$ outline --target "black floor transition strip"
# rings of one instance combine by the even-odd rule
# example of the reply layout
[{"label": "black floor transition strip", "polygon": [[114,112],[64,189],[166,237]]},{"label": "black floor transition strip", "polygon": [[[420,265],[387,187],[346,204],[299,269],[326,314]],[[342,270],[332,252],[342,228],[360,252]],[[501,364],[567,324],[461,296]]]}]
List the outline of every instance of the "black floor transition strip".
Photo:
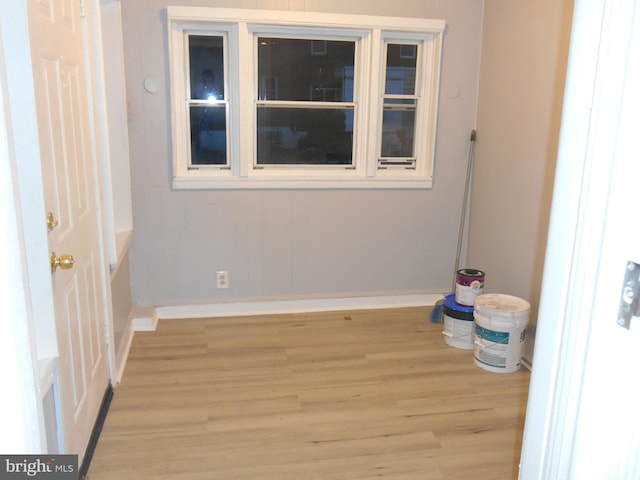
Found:
[{"label": "black floor transition strip", "polygon": [[93,428],[82,464],[79,470],[79,480],[85,480],[88,473],[92,458],[98,443],[99,438],[107,416],[114,392],[112,385],[110,383],[105,392],[100,409]]}]

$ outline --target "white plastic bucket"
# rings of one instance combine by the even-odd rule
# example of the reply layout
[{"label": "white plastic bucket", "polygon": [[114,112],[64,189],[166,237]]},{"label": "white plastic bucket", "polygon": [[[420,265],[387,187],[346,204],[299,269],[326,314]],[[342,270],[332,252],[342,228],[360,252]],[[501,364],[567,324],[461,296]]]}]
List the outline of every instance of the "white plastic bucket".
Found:
[{"label": "white plastic bucket", "polygon": [[473,350],[474,346],[473,329],[474,324],[473,319],[473,307],[458,304],[455,300],[455,294],[450,294],[445,297],[443,304],[443,334],[445,342],[449,345],[456,348],[468,350]]},{"label": "white plastic bucket", "polygon": [[474,304],[474,318],[475,322],[474,339],[474,362],[480,367],[489,371],[501,373],[508,373],[516,371],[520,368],[530,311],[530,304],[526,301],[517,297],[499,294],[484,294],[477,297]]}]

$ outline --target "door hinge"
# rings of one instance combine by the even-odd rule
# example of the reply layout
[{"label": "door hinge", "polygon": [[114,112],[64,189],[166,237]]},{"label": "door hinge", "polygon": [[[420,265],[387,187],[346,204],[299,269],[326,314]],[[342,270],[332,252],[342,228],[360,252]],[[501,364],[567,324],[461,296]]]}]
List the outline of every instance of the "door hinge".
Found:
[{"label": "door hinge", "polygon": [[81,18],[86,18],[86,13],[85,0],[79,0],[80,6],[80,14]]}]

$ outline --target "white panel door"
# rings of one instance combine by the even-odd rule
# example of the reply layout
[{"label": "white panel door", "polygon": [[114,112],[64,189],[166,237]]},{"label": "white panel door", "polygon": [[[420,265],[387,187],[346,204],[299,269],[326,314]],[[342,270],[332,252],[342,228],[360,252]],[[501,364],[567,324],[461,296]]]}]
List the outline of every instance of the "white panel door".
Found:
[{"label": "white panel door", "polygon": [[50,229],[48,236],[49,248],[56,256],[71,255],[75,263],[69,268],[57,268],[52,274],[57,336],[65,453],[78,453],[82,460],[109,378],[105,336],[104,299],[105,288],[99,239],[99,223],[96,200],[90,112],[90,95],[86,85],[88,68],[85,64],[85,42],[80,0],[28,0],[31,44],[45,200],[46,208],[58,223]]}]

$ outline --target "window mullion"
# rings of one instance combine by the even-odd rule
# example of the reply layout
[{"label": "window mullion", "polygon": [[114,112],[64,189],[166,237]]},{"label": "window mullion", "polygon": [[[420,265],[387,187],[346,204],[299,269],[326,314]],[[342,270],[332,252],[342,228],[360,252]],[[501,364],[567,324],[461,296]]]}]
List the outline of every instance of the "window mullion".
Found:
[{"label": "window mullion", "polygon": [[179,30],[170,30],[169,35],[171,39],[169,52],[170,58],[170,62],[173,67],[170,71],[172,88],[171,92],[172,104],[172,125],[173,143],[172,160],[174,171],[184,175],[187,170],[186,165],[179,160],[188,158],[187,142],[186,115],[188,108],[176,108],[176,104],[182,106],[185,98],[184,90],[185,86],[185,76],[182,70],[186,68],[185,41],[185,36],[183,32]]},{"label": "window mullion", "polygon": [[239,139],[238,150],[239,158],[238,173],[239,177],[249,177],[255,153],[255,135],[256,127],[254,111],[255,91],[254,78],[254,71],[257,60],[254,55],[253,42],[253,37],[246,22],[238,22],[238,76],[237,81],[239,97]]},{"label": "window mullion", "polygon": [[381,109],[377,108],[380,103],[379,96],[382,87],[381,80],[383,73],[384,62],[382,56],[384,51],[382,48],[381,29],[374,29],[371,34],[367,47],[367,58],[362,61],[368,64],[368,74],[365,78],[370,79],[370,82],[362,82],[362,94],[367,102],[367,108],[361,113],[366,114],[366,118],[362,118],[363,124],[366,122],[366,133],[362,141],[364,148],[365,175],[371,178],[375,177],[377,172],[378,140],[380,134],[381,114]]},{"label": "window mullion", "polygon": [[239,176],[240,154],[239,150],[240,146],[239,118],[240,98],[238,90],[230,86],[236,85],[239,77],[238,48],[238,30],[237,25],[232,25],[227,36],[227,54],[225,58],[225,67],[227,86],[228,115],[229,129],[228,135],[229,141],[229,158],[231,175],[235,177]]}]

